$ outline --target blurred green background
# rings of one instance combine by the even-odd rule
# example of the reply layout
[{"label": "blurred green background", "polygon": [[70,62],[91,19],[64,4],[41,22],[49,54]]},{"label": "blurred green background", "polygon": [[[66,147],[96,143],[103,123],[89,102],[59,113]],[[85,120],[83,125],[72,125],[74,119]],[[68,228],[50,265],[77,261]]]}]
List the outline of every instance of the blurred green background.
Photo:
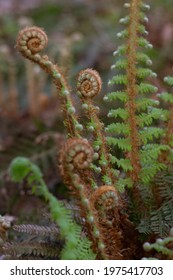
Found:
[{"label": "blurred green background", "polygon": [[[14,47],[17,34],[22,27],[35,25],[44,28],[49,38],[48,54],[62,66],[68,74],[68,78],[74,83],[74,78],[79,70],[87,67],[91,67],[96,69],[100,72],[104,82],[104,90],[107,90],[107,81],[111,75],[110,67],[114,60],[111,54],[117,47],[121,43],[115,34],[122,28],[119,24],[119,19],[128,12],[123,7],[125,1],[119,0],[30,0],[0,0],[0,34],[1,70],[6,72],[6,63],[4,55],[6,46],[10,49],[10,54],[18,66],[17,70],[18,76],[18,87],[22,86],[24,82],[21,75],[23,72],[21,69],[22,60]],[[171,0],[155,0],[146,2],[151,5],[151,9],[148,14],[149,20],[147,27],[150,32],[149,38],[155,47],[151,52],[154,70],[158,73],[158,80],[171,71],[173,59],[173,54],[172,50],[173,44],[173,8]]]}]

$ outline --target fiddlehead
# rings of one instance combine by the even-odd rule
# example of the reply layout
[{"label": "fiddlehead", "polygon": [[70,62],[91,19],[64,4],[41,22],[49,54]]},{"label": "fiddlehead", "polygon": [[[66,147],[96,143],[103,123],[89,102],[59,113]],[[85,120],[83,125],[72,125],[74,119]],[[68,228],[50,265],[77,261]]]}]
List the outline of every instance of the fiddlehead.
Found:
[{"label": "fiddlehead", "polygon": [[20,31],[17,40],[16,46],[19,52],[26,58],[36,63],[47,73],[52,77],[58,91],[62,104],[61,108],[64,114],[64,123],[67,129],[69,137],[80,137],[80,132],[82,129],[82,125],[78,122],[74,107],[73,102],[70,96],[70,90],[66,80],[58,66],[52,63],[49,59],[47,55],[41,55],[40,52],[47,46],[48,40],[46,33],[41,29],[37,27],[27,27]]},{"label": "fiddlehead", "polygon": [[79,73],[78,78],[77,89],[79,93],[80,94],[85,98],[92,98],[99,94],[101,90],[102,82],[100,77],[97,71],[90,69],[86,69],[84,70],[83,70]]},{"label": "fiddlehead", "polygon": [[61,172],[64,179],[67,183],[67,185],[73,176],[73,174],[78,174],[86,173],[85,172],[92,162],[93,158],[93,151],[91,147],[86,139],[84,139],[70,138],[66,143],[62,150],[60,159],[61,165],[60,164],[61,170]]},{"label": "fiddlehead", "polygon": [[108,186],[104,185],[95,190],[95,191],[92,196],[92,200],[95,208],[103,215],[104,215],[108,212],[115,209],[116,208],[118,204],[118,200],[117,193],[114,187],[112,186]]},{"label": "fiddlehead", "polygon": [[91,175],[90,168],[93,158],[94,153],[92,148],[86,139],[82,139],[72,138],[67,141],[65,145],[62,149],[60,160],[60,167],[61,173],[67,185],[71,188],[74,193],[75,197],[78,198],[79,204],[81,210],[81,214],[83,215],[86,220],[88,234],[91,240],[92,240],[93,248],[96,253],[98,257],[102,256],[102,258],[107,259],[108,257],[105,251],[105,246],[102,235],[99,229],[98,218],[92,203],[90,201],[91,195],[93,191],[92,188],[90,179]]},{"label": "fiddlehead", "polygon": [[81,99],[83,103],[82,108],[84,108],[88,119],[89,119],[89,123],[87,125],[88,130],[92,132],[94,137],[94,148],[98,153],[98,157],[99,161],[98,163],[99,167],[93,164],[93,168],[96,172],[101,171],[102,178],[104,183],[108,185],[115,184],[116,180],[115,171],[114,173],[110,166],[110,161],[108,153],[108,149],[106,144],[106,140],[104,132],[104,125],[100,120],[98,116],[98,107],[94,106],[92,100],[95,96],[99,94],[101,90],[102,83],[101,79],[99,75],[96,70],[90,69],[86,69],[79,72],[77,84],[77,92]]},{"label": "fiddlehead", "polygon": [[[102,232],[104,242],[106,245],[106,251],[109,256],[109,259],[122,259],[121,251],[122,247],[122,232],[120,226],[120,221],[119,204],[120,204],[115,187],[111,186],[104,185],[102,186],[97,188],[92,195],[91,199],[93,207],[98,218],[99,226],[99,231]],[[106,237],[109,236],[109,238]]]},{"label": "fiddlehead", "polygon": [[27,58],[38,61],[39,57],[37,54],[43,50],[47,46],[48,40],[46,33],[41,29],[37,27],[28,27],[19,32],[19,34],[17,40],[17,48],[22,54],[24,56]]}]

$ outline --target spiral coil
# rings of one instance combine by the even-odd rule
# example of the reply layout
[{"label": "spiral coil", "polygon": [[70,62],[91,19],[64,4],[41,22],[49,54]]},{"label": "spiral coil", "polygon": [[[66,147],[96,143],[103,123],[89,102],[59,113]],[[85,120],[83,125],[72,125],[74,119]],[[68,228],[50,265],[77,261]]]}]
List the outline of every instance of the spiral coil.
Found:
[{"label": "spiral coil", "polygon": [[86,139],[71,138],[67,140],[67,141],[61,152],[61,156],[60,159],[62,175],[66,176],[67,175],[65,171],[70,172],[77,173],[82,170],[89,168],[93,160],[93,150],[90,145]]},{"label": "spiral coil", "polygon": [[106,214],[106,212],[111,210],[115,209],[115,208],[118,204],[118,198],[117,193],[114,187],[112,186],[111,186],[104,185],[95,190],[95,191],[92,196],[92,200],[94,207],[99,213],[103,213]]},{"label": "spiral coil", "polygon": [[32,55],[38,54],[40,52],[47,46],[48,40],[46,33],[41,29],[37,27],[27,27],[20,31],[17,40],[17,48],[24,56],[28,57]]},{"label": "spiral coil", "polygon": [[100,77],[97,71],[90,69],[87,69],[80,71],[78,76],[77,87],[78,94],[85,98],[92,98],[97,95],[98,95],[101,89],[102,82]]}]

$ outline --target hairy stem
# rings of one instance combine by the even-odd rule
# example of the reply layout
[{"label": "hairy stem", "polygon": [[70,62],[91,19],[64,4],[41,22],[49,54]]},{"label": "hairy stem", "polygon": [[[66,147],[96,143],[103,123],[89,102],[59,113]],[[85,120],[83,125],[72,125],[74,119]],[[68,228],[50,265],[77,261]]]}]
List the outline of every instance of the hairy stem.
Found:
[{"label": "hairy stem", "polygon": [[133,170],[132,170],[130,175],[133,181],[134,182],[138,181],[140,169],[141,169],[139,155],[139,147],[140,143],[139,142],[138,127],[136,117],[136,104],[135,100],[138,95],[136,82],[137,74],[136,63],[137,65],[137,58],[138,36],[139,15],[139,11],[141,2],[140,0],[132,0],[130,8],[130,22],[128,32],[127,55],[128,60],[127,69],[127,86],[128,100],[126,104],[129,116],[128,121],[130,128],[130,132],[129,136],[131,144],[131,151],[128,156],[130,159]]}]

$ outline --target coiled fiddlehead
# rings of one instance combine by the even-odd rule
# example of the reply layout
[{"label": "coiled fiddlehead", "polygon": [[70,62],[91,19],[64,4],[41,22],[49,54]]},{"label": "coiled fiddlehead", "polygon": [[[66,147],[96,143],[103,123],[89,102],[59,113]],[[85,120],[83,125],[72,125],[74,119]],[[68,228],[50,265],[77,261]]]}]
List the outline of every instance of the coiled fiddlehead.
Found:
[{"label": "coiled fiddlehead", "polygon": [[117,192],[113,186],[110,186],[104,185],[95,190],[95,191],[92,196],[93,203],[95,208],[100,212],[98,213],[102,213],[107,214],[105,213],[111,210],[114,210],[117,206],[118,205],[118,201]]},{"label": "coiled fiddlehead", "polygon": [[78,122],[74,107],[73,102],[70,96],[70,90],[66,80],[58,66],[53,64],[49,59],[47,55],[41,55],[40,52],[47,46],[48,40],[46,33],[40,28],[33,26],[35,27],[27,27],[20,31],[17,40],[16,46],[19,52],[26,58],[36,63],[47,73],[52,77],[58,91],[62,104],[61,108],[64,114],[64,119],[65,119],[64,123],[67,129],[69,137],[80,137],[80,132],[82,129],[82,125]]},{"label": "coiled fiddlehead", "polygon": [[82,95],[85,98],[92,98],[99,94],[101,89],[102,82],[100,77],[97,71],[90,69],[86,69],[81,71],[80,72],[78,76],[78,80],[77,87],[78,93]]},{"label": "coiled fiddlehead", "polygon": [[90,69],[86,69],[79,72],[77,84],[77,92],[81,99],[83,103],[83,107],[87,116],[89,120],[89,124],[87,126],[90,131],[92,131],[95,141],[93,146],[97,148],[99,163],[98,161],[99,167],[94,165],[93,164],[93,168],[97,173],[100,169],[104,184],[111,185],[116,183],[116,178],[117,174],[115,175],[116,172],[114,172],[110,165],[110,160],[104,132],[104,124],[100,120],[98,114],[98,107],[94,106],[92,99],[101,92],[102,81],[97,71]]},{"label": "coiled fiddlehead", "polygon": [[88,234],[92,242],[93,248],[96,253],[99,257],[102,256],[102,258],[107,259],[108,257],[105,251],[105,244],[103,243],[103,239],[102,235],[99,230],[98,218],[92,203],[90,202],[90,198],[93,191],[90,180],[91,176],[90,171],[90,166],[92,162],[94,153],[92,148],[86,139],[70,138],[72,139],[68,139],[65,145],[62,149],[60,159],[60,167],[61,173],[67,185],[71,188],[74,193],[75,197],[78,198],[81,211],[82,215],[85,217],[86,221]]},{"label": "coiled fiddlehead", "polygon": [[36,54],[38,54],[40,52],[47,46],[48,40],[46,33],[41,29],[37,27],[28,27],[19,32],[19,34],[17,40],[17,49],[26,57],[30,59],[32,55],[32,60],[34,59],[38,60],[39,56],[36,56]]},{"label": "coiled fiddlehead", "polygon": [[74,172],[76,174],[78,173],[85,172],[86,169],[89,168],[91,163],[92,163],[93,157],[93,151],[91,147],[86,139],[84,139],[70,138],[66,143],[62,150],[61,155],[60,161],[61,163],[61,172],[66,182],[67,175],[69,177],[73,176]]},{"label": "coiled fiddlehead", "polygon": [[98,218],[99,228],[100,232],[102,232],[103,240],[106,245],[106,252],[109,256],[109,259],[122,259],[121,251],[122,249],[122,232],[120,226],[119,200],[118,197],[115,187],[111,186],[104,185],[102,186],[97,188],[92,195],[91,201],[96,214]]}]

